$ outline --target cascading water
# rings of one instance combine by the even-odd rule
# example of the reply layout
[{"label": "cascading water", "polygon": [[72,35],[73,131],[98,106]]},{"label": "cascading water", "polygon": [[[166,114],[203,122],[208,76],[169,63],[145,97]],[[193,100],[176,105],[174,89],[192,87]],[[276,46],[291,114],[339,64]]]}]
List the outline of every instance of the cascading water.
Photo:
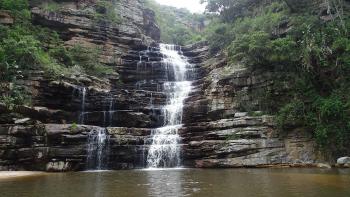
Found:
[{"label": "cascading water", "polygon": [[113,105],[115,105],[113,97],[111,95],[109,103],[108,115],[109,114],[108,126],[112,126],[114,111],[113,111],[115,106]]},{"label": "cascading water", "polygon": [[[109,151],[109,136],[106,128],[99,128],[99,127],[91,130],[88,135],[87,148],[87,170],[102,170],[107,169],[108,165]],[[73,91],[73,97],[78,90],[78,95],[81,103],[80,108],[80,112],[78,120],[79,124],[85,124],[85,119],[89,113],[85,111],[86,99],[87,93],[87,89],[84,87],[76,87]],[[112,95],[107,99],[108,105],[108,111],[101,111],[104,115],[103,126],[107,126],[107,122],[106,118],[108,113],[108,126],[112,125],[114,109],[114,99]]]},{"label": "cascading water", "polygon": [[102,170],[107,169],[108,165],[109,145],[109,136],[105,128],[96,128],[89,133],[88,138],[88,147],[87,151],[88,155],[87,160],[87,169],[90,170]]},{"label": "cascading water", "polygon": [[86,92],[86,88],[84,87],[80,87],[79,90],[79,96],[81,99],[81,111],[79,117],[79,124],[84,124],[85,116],[85,108]]},{"label": "cascading water", "polygon": [[168,76],[170,71],[173,75],[173,81],[169,81],[169,76],[168,81],[163,84],[163,88],[167,98],[167,104],[162,107],[162,115],[164,119],[163,127],[152,130],[152,143],[149,149],[147,159],[147,164],[149,168],[168,167],[175,167],[180,166],[180,137],[178,133],[179,128],[181,128],[184,102],[191,90],[191,83],[188,79],[188,71],[191,67],[191,65],[183,55],[178,51],[176,46],[161,44],[160,47],[160,51],[163,56],[162,63],[167,70],[167,74]]}]

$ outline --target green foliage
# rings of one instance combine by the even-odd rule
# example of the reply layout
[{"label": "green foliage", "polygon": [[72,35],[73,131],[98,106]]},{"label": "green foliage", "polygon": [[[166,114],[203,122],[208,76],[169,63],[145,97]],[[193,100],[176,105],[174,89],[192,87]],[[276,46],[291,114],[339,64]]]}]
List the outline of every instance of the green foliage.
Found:
[{"label": "green foliage", "polygon": [[206,40],[208,40],[211,54],[214,54],[225,48],[231,43],[233,39],[232,27],[230,24],[220,23],[216,21],[218,20],[213,20],[210,24],[206,30]]},{"label": "green foliage", "polygon": [[226,138],[226,141],[235,140],[236,140],[240,139],[240,135],[239,135],[235,133],[230,135],[229,134]]},{"label": "green foliage", "polygon": [[49,55],[57,60],[57,62],[58,62],[66,67],[70,67],[73,66],[73,61],[68,51],[65,46],[60,45],[52,48],[48,51]]},{"label": "green foliage", "polygon": [[78,125],[74,122],[70,127],[70,131],[73,132],[77,131],[78,127]]},{"label": "green foliage", "polygon": [[32,36],[24,36],[19,39],[11,36],[8,38],[3,40],[2,43],[6,52],[6,56],[5,58],[8,63],[12,65],[18,64],[19,65],[24,69],[38,68],[39,64],[43,62],[43,58],[41,57],[40,48],[39,49],[40,44],[41,43]]},{"label": "green foliage", "polygon": [[11,110],[17,105],[21,105],[25,104],[29,105],[31,103],[29,94],[30,93],[21,86],[14,84],[9,84],[9,87],[6,87],[9,89],[6,89],[6,93],[1,96],[0,97],[0,102],[4,103],[7,107],[7,108]]},{"label": "green foliage", "polygon": [[6,103],[10,109],[16,105],[25,104],[30,104],[30,94],[18,80],[28,77],[32,71],[39,70],[43,70],[47,78],[57,78],[61,76],[68,76],[74,74],[88,74],[96,76],[105,76],[103,75],[114,73],[112,69],[100,63],[99,60],[100,51],[96,49],[85,48],[78,45],[68,49],[64,46],[63,42],[59,37],[57,33],[49,29],[32,25],[27,1],[4,0],[0,2],[0,9],[6,9],[11,10],[11,15],[15,16],[15,23],[10,26],[0,25],[0,102]]},{"label": "green foliage", "polygon": [[39,32],[36,29],[28,26],[21,23],[17,24],[11,28],[3,28],[4,31],[2,39],[0,40],[1,46],[1,55],[0,68],[3,72],[1,78],[8,81],[12,79],[13,80],[18,73],[25,74],[30,71],[40,69],[47,71],[46,75],[56,76],[63,71],[53,58],[49,56],[42,47],[44,39],[40,41],[40,34],[34,34]]},{"label": "green foliage", "polygon": [[264,115],[264,112],[260,111],[249,111],[248,114],[250,116],[256,117]]},{"label": "green foliage", "polygon": [[339,156],[342,154],[347,154],[350,141],[350,129],[349,125],[350,117],[350,107],[348,102],[345,102],[350,98],[346,94],[347,98],[342,98],[334,92],[331,96],[324,97],[317,95],[313,95],[313,98],[309,104],[306,99],[302,100],[295,100],[291,101],[281,108],[277,116],[277,120],[278,126],[282,129],[288,129],[288,127],[303,126],[308,128],[314,135],[317,143],[321,149],[325,150],[327,149],[334,154]]},{"label": "green foliage", "polygon": [[203,40],[202,31],[204,27],[205,16],[200,14],[191,14],[188,10],[184,9],[178,9],[173,7],[165,6],[159,4],[153,0],[145,0],[145,5],[155,12],[157,24],[158,24],[161,31],[161,41],[165,43],[171,43],[181,45],[191,44]]},{"label": "green foliage", "polygon": [[251,5],[260,3],[259,2],[259,0],[233,0],[235,1],[229,0],[201,0],[202,3],[207,3],[207,7],[206,8],[208,12],[213,13],[219,13],[221,19],[226,22],[232,22],[235,18],[244,16],[251,8]]},{"label": "green foliage", "polygon": [[0,9],[15,11],[20,11],[26,9],[28,9],[29,3],[28,5],[28,0],[1,0],[0,3]]},{"label": "green foliage", "polygon": [[297,44],[291,37],[279,38],[271,41],[269,34],[262,31],[253,31],[240,36],[235,40],[232,43],[228,48],[228,51],[230,59],[232,62],[238,61],[243,63],[254,68],[260,68],[269,69],[277,67],[280,65],[286,66],[295,64],[298,61],[299,57],[297,53]]},{"label": "green foliage", "polygon": [[104,65],[99,62],[99,57],[100,51],[96,48],[82,47],[84,46],[79,45],[75,45],[75,46],[69,49],[66,54],[65,53],[66,58],[64,61],[73,63],[72,64],[72,66],[77,66],[81,68],[88,74],[92,75],[101,76],[113,73],[113,69],[109,68],[108,66]]},{"label": "green foliage", "polygon": [[[221,50],[224,49],[230,45],[229,51],[232,51],[232,53],[236,53],[236,50],[240,53],[245,53],[245,50],[251,50],[259,45],[265,42],[270,42],[271,33],[280,22],[284,20],[284,15],[286,12],[283,8],[286,6],[282,3],[272,3],[271,5],[264,7],[259,16],[238,18],[235,18],[234,22],[224,22],[219,18],[214,19],[209,25],[206,31],[206,37],[209,42],[210,48],[212,54],[216,53]],[[236,46],[240,49],[235,49]],[[254,41],[250,41],[251,38]],[[242,41],[245,43],[240,43]],[[256,44],[254,47],[254,42]]]},{"label": "green foliage", "polygon": [[304,119],[305,115],[305,106],[303,102],[299,100],[294,100],[292,101],[281,108],[278,113],[276,118],[277,124],[279,128],[283,129],[286,127],[301,124],[303,124]]},{"label": "green foliage", "polygon": [[350,122],[349,113],[349,106],[344,102],[337,96],[332,95],[332,96],[325,98],[318,98],[313,104],[313,114],[308,115],[313,119],[312,123],[315,129],[315,135],[319,145],[324,148],[331,146],[335,146],[339,150],[345,151],[350,141],[349,120]]},{"label": "green foliage", "polygon": [[44,4],[43,5],[43,9],[48,11],[53,12],[60,10],[61,6],[56,2],[54,1],[50,1]]},{"label": "green foliage", "polygon": [[279,78],[280,74],[273,76],[274,82],[272,89],[276,89],[276,84],[286,84],[277,89],[287,91],[283,93],[286,99],[282,99],[269,90],[264,91],[261,95],[254,95],[258,98],[262,97],[270,106],[271,112],[277,113],[277,122],[280,129],[287,130],[296,126],[303,126],[312,132],[320,148],[327,150],[335,155],[350,154],[350,98],[348,94],[350,85],[350,37],[348,31],[350,24],[349,11],[347,6],[338,4],[346,2],[330,1],[330,10],[335,18],[326,22],[313,12],[314,8],[308,7],[299,10],[297,14],[294,14],[295,10],[291,9],[291,1],[285,1],[275,0],[271,1],[241,0],[230,1],[222,0],[205,0],[208,4],[207,11],[219,15],[206,31],[206,37],[210,44],[211,51],[215,53],[222,50],[226,50],[231,63],[242,64],[253,70],[265,70],[272,72],[284,73],[285,79]]},{"label": "green foliage", "polygon": [[271,39],[270,41],[269,36],[267,33],[260,31],[256,31],[258,32],[251,32],[247,34],[241,36],[233,41],[231,45],[229,47],[229,53],[231,60],[235,60],[240,61],[247,65],[251,66],[260,63],[264,65],[268,65],[267,56],[270,54],[271,50]]}]

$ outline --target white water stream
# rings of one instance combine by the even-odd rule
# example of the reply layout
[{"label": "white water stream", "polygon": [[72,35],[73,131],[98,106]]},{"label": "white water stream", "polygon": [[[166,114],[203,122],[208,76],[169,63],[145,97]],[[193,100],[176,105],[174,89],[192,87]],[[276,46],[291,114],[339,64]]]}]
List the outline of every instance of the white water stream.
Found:
[{"label": "white water stream", "polygon": [[167,104],[162,107],[162,115],[164,119],[163,127],[152,130],[152,143],[149,150],[147,158],[147,164],[149,168],[156,168],[177,167],[181,165],[180,154],[180,143],[181,139],[178,132],[182,125],[182,119],[184,102],[191,90],[191,83],[188,79],[187,74],[191,67],[191,65],[182,54],[181,50],[177,50],[178,46],[161,44],[160,47],[160,51],[163,56],[162,63],[168,70],[168,72],[172,72],[174,76],[174,81],[168,81],[163,84],[163,88],[167,98]]},{"label": "white water stream", "polygon": [[90,170],[103,170],[107,169],[108,161],[109,148],[108,143],[109,145],[109,137],[107,132],[105,128],[97,128],[90,131],[90,132],[88,136],[87,163],[87,169]]}]

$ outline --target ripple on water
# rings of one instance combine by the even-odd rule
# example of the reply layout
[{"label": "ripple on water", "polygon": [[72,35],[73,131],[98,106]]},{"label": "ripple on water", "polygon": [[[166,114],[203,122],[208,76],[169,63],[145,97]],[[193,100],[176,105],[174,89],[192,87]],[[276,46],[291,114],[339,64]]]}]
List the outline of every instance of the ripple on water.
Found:
[{"label": "ripple on water", "polygon": [[258,197],[262,196],[277,197],[294,197],[298,196],[309,197],[325,197],[334,196],[345,197],[350,196],[350,170],[342,170],[334,169],[330,170],[310,169],[210,169],[206,170],[179,168],[177,169],[156,169],[117,171],[97,171],[70,173],[48,174],[44,176],[31,177],[31,178],[0,181],[0,191],[1,197],[13,196],[30,197],[44,196],[57,197],[130,197],[137,196],[176,197],[189,196],[212,197],[216,196],[225,197],[237,196],[238,197]]}]

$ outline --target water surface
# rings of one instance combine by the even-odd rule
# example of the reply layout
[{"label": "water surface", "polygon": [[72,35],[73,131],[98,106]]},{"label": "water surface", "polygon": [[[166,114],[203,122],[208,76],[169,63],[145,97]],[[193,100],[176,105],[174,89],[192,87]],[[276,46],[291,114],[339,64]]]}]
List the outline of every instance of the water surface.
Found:
[{"label": "water surface", "polygon": [[233,196],[242,197],[312,197],[350,197],[350,170],[335,169],[331,170],[309,169],[218,169],[212,170],[190,169],[171,169],[169,170],[149,170],[115,171],[85,172],[73,173],[50,174],[36,177],[16,178],[4,180],[0,180],[0,196],[5,197],[9,196],[12,197],[83,197],[140,197],[145,196],[174,197],[187,196],[214,197],[218,196],[223,197],[229,197]]}]

